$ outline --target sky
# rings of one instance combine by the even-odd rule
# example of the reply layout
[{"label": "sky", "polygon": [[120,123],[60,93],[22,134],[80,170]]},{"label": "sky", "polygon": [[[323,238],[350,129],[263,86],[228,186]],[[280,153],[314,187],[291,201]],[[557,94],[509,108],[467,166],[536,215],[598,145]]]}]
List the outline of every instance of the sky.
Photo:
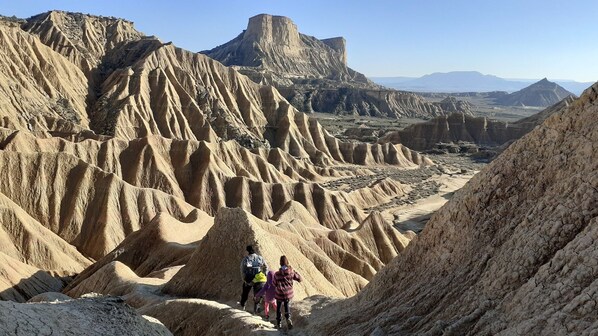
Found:
[{"label": "sky", "polygon": [[568,79],[586,82],[598,81],[598,44],[595,26],[598,15],[598,0],[329,0],[234,0],[220,1],[162,0],[0,0],[0,14],[25,18],[54,9],[125,18],[134,22],[137,29],[148,35],[156,35],[164,42],[172,41],[176,45],[194,52],[209,49],[233,39],[245,28],[249,17],[263,13],[288,16],[296,23],[301,33],[321,38],[343,36],[347,41],[348,63],[350,67],[371,77],[405,76],[416,77],[435,72],[464,71],[472,70],[507,78],[539,79],[545,77],[552,79]]}]

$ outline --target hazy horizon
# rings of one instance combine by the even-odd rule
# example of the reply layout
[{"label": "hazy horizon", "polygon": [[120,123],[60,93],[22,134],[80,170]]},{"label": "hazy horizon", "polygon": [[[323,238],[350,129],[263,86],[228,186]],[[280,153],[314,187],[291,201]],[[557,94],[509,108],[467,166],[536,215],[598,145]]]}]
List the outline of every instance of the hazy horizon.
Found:
[{"label": "hazy horizon", "polygon": [[527,1],[510,0],[493,3],[459,0],[449,2],[438,0],[414,3],[383,0],[376,2],[345,1],[335,0],[322,3],[311,0],[298,3],[264,0],[257,3],[235,0],[224,3],[197,3],[190,1],[179,1],[176,6],[159,1],[149,0],[140,5],[130,0],[108,0],[100,2],[74,2],[67,0],[52,0],[46,1],[22,0],[17,2],[0,3],[0,14],[25,18],[54,9],[117,17],[134,21],[137,29],[148,35],[156,35],[165,42],[171,41],[180,47],[196,52],[218,46],[236,37],[246,26],[248,18],[261,13],[288,16],[296,23],[301,33],[321,38],[343,36],[347,41],[348,62],[350,67],[371,77],[418,77],[436,72],[475,71],[508,79],[537,79],[545,78],[593,82],[598,80],[598,67],[592,65],[598,57],[598,46],[593,41],[593,17],[598,11],[598,2],[587,0],[575,0],[567,2],[531,0]]}]

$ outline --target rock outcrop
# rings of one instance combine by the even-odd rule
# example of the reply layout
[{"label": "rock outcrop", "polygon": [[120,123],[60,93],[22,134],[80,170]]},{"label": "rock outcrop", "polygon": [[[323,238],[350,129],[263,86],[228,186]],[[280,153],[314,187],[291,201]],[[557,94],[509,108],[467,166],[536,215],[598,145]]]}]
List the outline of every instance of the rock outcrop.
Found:
[{"label": "rock outcrop", "polygon": [[287,17],[260,14],[249,19],[248,28],[232,40],[211,50],[201,51],[206,55],[236,69],[258,83],[274,85],[293,106],[303,112],[318,112],[395,117],[430,117],[444,114],[443,105],[427,102],[415,94],[387,89],[372,83],[364,75],[353,70],[347,66],[346,41],[341,37],[320,40],[314,37],[299,33],[296,25]]},{"label": "rock outcrop", "polygon": [[0,44],[6,47],[0,49],[0,104],[2,108],[0,122],[0,127],[19,129],[33,129],[32,125],[39,119],[61,119],[85,127],[89,127],[89,119],[86,112],[86,97],[88,90],[87,81],[83,72],[76,66],[44,44],[36,37],[23,31],[17,26],[8,25],[0,20]]},{"label": "rock outcrop", "polygon": [[472,104],[466,101],[462,101],[458,100],[453,96],[449,96],[439,102],[441,108],[448,113],[457,113],[461,112],[465,114],[472,114],[471,110],[472,108]]},{"label": "rock outcrop", "polygon": [[595,243],[598,233],[598,131],[595,125],[598,108],[598,84],[595,84],[566,109],[551,116],[541,125],[512,145],[473,179],[433,216],[422,233],[399,257],[394,259],[357,297],[327,307],[310,316],[309,327],[313,334],[417,334],[440,335],[484,334],[505,335],[516,334],[589,335],[598,330],[595,295],[598,291],[598,247]]},{"label": "rock outcrop", "polygon": [[[239,280],[241,276],[238,263],[244,256],[243,250],[239,246],[255,245],[256,249],[266,260],[271,267],[276,268],[278,259],[282,255],[286,255],[293,264],[295,269],[304,277],[304,282],[295,286],[295,295],[300,299],[311,295],[322,294],[335,297],[352,296],[366,284],[366,280],[353,273],[344,270],[332,262],[323,251],[313,244],[309,244],[298,236],[252,217],[241,209],[221,209],[215,220],[215,224],[200,243],[187,264],[164,288],[165,293],[186,297],[195,297],[214,300],[236,300],[238,295]],[[216,250],[218,257],[210,258],[205,254]],[[231,236],[229,232],[236,232],[235,237]],[[203,274],[199,278],[196,274]],[[220,281],[213,281],[216,277]]]},{"label": "rock outcrop", "polygon": [[[245,253],[237,247],[252,244],[266,259],[271,269],[276,269],[279,255],[286,254],[305,281],[295,286],[296,300],[311,295],[323,294],[334,297],[344,297],[353,295],[366,284],[383,265],[404,250],[409,240],[376,214],[370,216],[362,223],[348,232],[342,229],[331,230],[324,227],[300,203],[292,201],[287,203],[275,216],[276,221],[265,222],[240,209],[223,208],[218,212],[213,225],[194,215],[181,222],[165,214],[160,214],[148,225],[130,235],[113,251],[89,267],[67,286],[64,292],[73,297],[79,297],[89,293],[119,296],[140,312],[157,318],[176,334],[203,335],[219,328],[260,334],[272,330],[270,324],[234,308],[240,282],[239,261]],[[218,322],[214,320],[218,315],[227,320]]]},{"label": "rock outcrop", "polygon": [[529,132],[551,115],[566,109],[574,101],[573,97],[569,96],[556,104],[532,116],[510,123],[491,119],[484,117],[475,117],[459,113],[438,117],[426,122],[411,125],[402,130],[387,133],[379,139],[379,143],[387,143],[401,144],[416,150],[428,150],[433,148],[439,143],[448,143],[469,142],[484,146],[496,147],[518,139]]},{"label": "rock outcrop", "polygon": [[24,304],[0,301],[0,333],[7,335],[40,335],[45,334],[68,335],[78,334],[103,336],[110,335],[136,335],[140,336],[153,335],[172,335],[167,328],[155,319],[141,316],[130,307],[122,303],[122,300],[110,298],[89,298],[62,302],[46,303],[32,303]]},{"label": "rock outcrop", "polygon": [[365,84],[372,84],[365,76],[347,67],[346,58],[345,40],[341,37],[334,38],[321,41],[311,36],[300,34],[296,26],[291,19],[283,16],[275,16],[263,14],[249,18],[247,29],[234,39],[227,43],[211,50],[201,52],[229,66],[237,66],[241,71],[259,82],[270,76],[279,84],[285,84],[289,86],[295,83],[292,79],[326,79],[338,81],[353,81]]},{"label": "rock outcrop", "polygon": [[118,18],[98,16],[58,11],[51,11],[28,18],[23,25],[23,29],[38,36],[41,41],[79,67],[86,75],[91,76],[92,72],[100,65],[104,56],[120,46],[140,39],[145,35],[134,29],[132,22]]},{"label": "rock outcrop", "polygon": [[544,79],[516,92],[500,97],[495,100],[497,104],[511,106],[526,106],[545,107],[553,105],[570,96],[575,96],[574,94],[566,90],[559,85],[544,78]]},{"label": "rock outcrop", "polygon": [[38,294],[50,291],[59,291],[63,288],[64,284],[60,279],[56,278],[44,271],[20,261],[0,251],[0,300],[8,300],[18,302],[25,302]]},{"label": "rock outcrop", "polygon": [[275,334],[278,332],[269,321],[265,321],[247,312],[235,309],[230,306],[212,301],[197,299],[171,299],[159,304],[140,309],[140,313],[154,317],[160,321],[177,335],[187,336],[206,335],[232,335],[237,334],[257,336],[265,336]]}]

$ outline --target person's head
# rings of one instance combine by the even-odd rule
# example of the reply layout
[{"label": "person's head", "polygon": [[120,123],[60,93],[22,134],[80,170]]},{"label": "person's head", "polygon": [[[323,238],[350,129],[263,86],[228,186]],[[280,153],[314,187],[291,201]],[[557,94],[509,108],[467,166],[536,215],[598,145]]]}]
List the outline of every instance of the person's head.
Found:
[{"label": "person's head", "polygon": [[284,255],[280,257],[280,266],[286,266],[288,267],[289,265],[287,257]]},{"label": "person's head", "polygon": [[246,248],[246,250],[248,253],[249,254],[254,254],[255,252],[252,245],[248,245]]}]

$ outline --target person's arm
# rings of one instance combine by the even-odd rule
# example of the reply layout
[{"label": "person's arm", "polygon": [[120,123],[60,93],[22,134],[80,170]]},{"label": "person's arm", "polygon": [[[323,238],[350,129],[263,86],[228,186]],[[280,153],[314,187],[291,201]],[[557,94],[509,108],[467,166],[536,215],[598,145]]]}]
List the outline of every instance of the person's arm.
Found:
[{"label": "person's arm", "polygon": [[268,270],[268,266],[266,261],[265,258],[262,257],[262,261],[264,266],[265,266],[265,269],[264,274],[267,274]]},{"label": "person's arm", "polygon": [[301,276],[298,272],[294,271],[293,272],[293,280],[298,281],[296,282],[300,282],[302,281],[302,277]]},{"label": "person's arm", "polygon": [[265,285],[261,290],[260,289],[256,295],[255,293],[255,298],[260,298],[265,294],[267,289],[267,285]]}]

